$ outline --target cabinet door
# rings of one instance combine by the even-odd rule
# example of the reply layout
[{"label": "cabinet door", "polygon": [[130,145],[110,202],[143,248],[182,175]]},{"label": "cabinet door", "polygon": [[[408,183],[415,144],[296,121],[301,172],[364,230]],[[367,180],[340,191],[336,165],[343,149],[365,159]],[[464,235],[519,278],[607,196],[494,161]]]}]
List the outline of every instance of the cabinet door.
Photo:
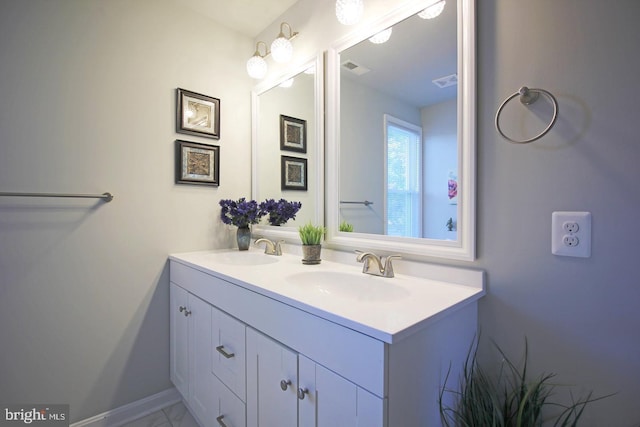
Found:
[{"label": "cabinet door", "polygon": [[188,320],[186,313],[188,313],[188,292],[171,282],[170,287],[170,379],[185,400],[189,398],[188,391],[189,365],[188,361],[189,357]]},{"label": "cabinet door", "polygon": [[190,397],[188,402],[196,417],[203,427],[215,426],[215,384],[210,362],[212,349],[211,332],[211,319],[212,308],[209,304],[191,294],[189,298],[190,320],[190,365],[192,371],[190,375],[189,389]]},{"label": "cabinet door", "polygon": [[[315,364],[315,383],[316,413],[317,427],[384,427],[384,400],[370,393],[331,371],[320,365]],[[301,376],[300,381],[305,381]]]},{"label": "cabinet door", "polygon": [[247,330],[247,427],[297,427],[297,407],[298,401],[296,388],[297,380],[297,354],[279,343],[248,327]]}]

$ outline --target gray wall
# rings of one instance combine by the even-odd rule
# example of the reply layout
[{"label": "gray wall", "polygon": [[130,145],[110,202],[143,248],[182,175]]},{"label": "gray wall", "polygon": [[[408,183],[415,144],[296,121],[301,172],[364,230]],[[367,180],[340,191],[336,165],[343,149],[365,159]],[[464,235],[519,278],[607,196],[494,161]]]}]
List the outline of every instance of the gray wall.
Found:
[{"label": "gray wall", "polygon": [[450,173],[458,175],[457,122],[457,102],[455,99],[438,103],[421,109],[421,114],[423,130],[423,148],[424,152],[423,169],[424,177],[423,182],[425,196],[423,202],[423,236],[432,239],[457,240],[457,232],[455,226],[452,231],[448,231],[446,225],[449,218],[457,225],[457,205],[451,204],[448,192],[448,180]]},{"label": "gray wall", "polygon": [[[640,3],[635,0],[604,2],[594,0],[532,1],[520,0],[479,1],[479,15],[478,206],[478,266],[487,271],[488,295],[480,304],[480,322],[484,339],[494,338],[514,358],[522,354],[525,336],[529,340],[531,362],[535,371],[557,372],[558,383],[579,385],[600,395],[615,392],[619,394],[591,406],[585,426],[637,426],[640,422],[640,408],[637,403],[640,392],[640,275],[637,270],[640,224],[634,220],[640,207],[640,143],[637,130],[640,65],[638,54]],[[545,88],[558,96],[560,115],[556,127],[541,141],[524,146],[508,144],[496,134],[492,118],[503,99],[523,85]],[[593,215],[592,256],[587,259],[558,257],[550,253],[551,212],[558,210],[590,211]]]},{"label": "gray wall", "polygon": [[[0,403],[70,403],[72,423],[158,392],[171,386],[168,375],[168,253],[233,245],[233,231],[218,220],[218,199],[250,195],[250,89],[253,82],[245,75],[245,61],[252,51],[252,42],[199,16],[172,0],[0,0],[0,191],[65,192],[112,192],[116,198],[106,205],[95,201],[0,199]],[[174,143],[177,138],[221,145],[220,188],[174,185]],[[178,86],[221,98],[221,139],[217,141],[175,133],[175,91]]]}]

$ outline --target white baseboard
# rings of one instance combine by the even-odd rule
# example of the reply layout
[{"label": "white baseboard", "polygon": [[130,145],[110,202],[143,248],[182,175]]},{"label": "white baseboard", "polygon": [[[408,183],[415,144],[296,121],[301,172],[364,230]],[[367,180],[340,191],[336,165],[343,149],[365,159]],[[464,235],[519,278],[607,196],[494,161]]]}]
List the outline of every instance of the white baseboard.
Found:
[{"label": "white baseboard", "polygon": [[181,401],[181,397],[176,388],[170,388],[154,395],[139,400],[92,417],[70,424],[70,427],[117,427],[144,416]]}]

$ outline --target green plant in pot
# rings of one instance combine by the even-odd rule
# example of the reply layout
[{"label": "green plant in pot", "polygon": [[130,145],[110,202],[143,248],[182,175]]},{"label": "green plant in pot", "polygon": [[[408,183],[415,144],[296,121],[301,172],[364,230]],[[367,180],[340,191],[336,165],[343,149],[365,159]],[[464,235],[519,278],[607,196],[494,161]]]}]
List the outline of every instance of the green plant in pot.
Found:
[{"label": "green plant in pot", "polygon": [[[557,385],[552,380],[556,374],[548,373],[531,376],[528,364],[528,346],[525,340],[524,360],[518,364],[512,362],[498,346],[494,343],[503,360],[502,368],[495,374],[491,374],[478,364],[477,357],[477,339],[470,349],[463,367],[459,390],[447,388],[449,372],[440,393],[440,412],[444,427],[480,427],[530,427],[549,426],[576,427],[587,404],[610,396],[593,397],[591,392],[577,399],[571,395],[572,401],[568,405],[550,400]],[[448,395],[454,399],[445,399],[445,395]]]},{"label": "green plant in pot", "polygon": [[354,230],[354,225],[345,221],[342,221],[339,226],[339,231],[344,232],[353,232]]},{"label": "green plant in pot", "polygon": [[321,243],[326,231],[325,226],[315,226],[310,222],[298,228],[300,238],[302,242],[303,264],[319,264],[321,261]]}]

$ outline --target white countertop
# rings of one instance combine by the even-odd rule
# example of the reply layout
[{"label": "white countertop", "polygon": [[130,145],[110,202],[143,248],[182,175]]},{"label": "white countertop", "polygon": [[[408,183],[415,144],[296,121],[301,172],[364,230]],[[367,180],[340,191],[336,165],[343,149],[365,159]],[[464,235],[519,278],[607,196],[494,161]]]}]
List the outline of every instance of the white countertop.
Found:
[{"label": "white countertop", "polygon": [[[394,263],[395,278],[383,278],[361,273],[362,264],[356,262],[353,254],[353,264],[349,264],[324,260],[319,265],[303,265],[299,255],[284,254],[280,256],[264,255],[262,250],[251,250],[247,251],[227,250],[192,252],[171,255],[170,259],[294,307],[388,343],[401,339],[443,317],[454,310],[479,299],[485,294],[482,271],[442,266],[433,266],[436,274],[430,275],[428,264],[419,277],[402,274],[405,261]],[[413,273],[421,267],[413,264],[405,269]]]}]

